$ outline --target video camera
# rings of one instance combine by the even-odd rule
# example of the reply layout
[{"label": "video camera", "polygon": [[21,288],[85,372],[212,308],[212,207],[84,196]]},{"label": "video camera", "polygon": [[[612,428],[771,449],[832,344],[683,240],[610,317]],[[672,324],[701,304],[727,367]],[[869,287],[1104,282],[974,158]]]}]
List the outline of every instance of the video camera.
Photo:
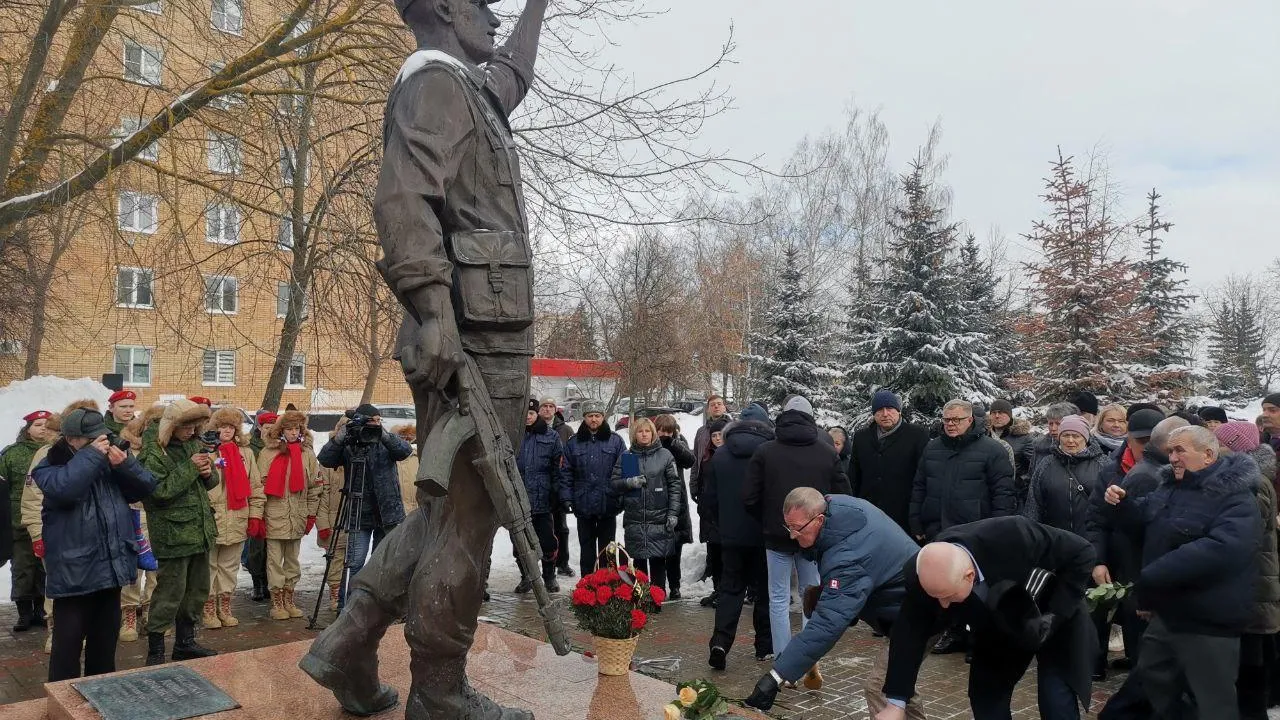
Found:
[{"label": "video camera", "polygon": [[130,451],[131,447],[131,443],[123,438],[118,434],[109,430],[106,435],[106,436],[110,445],[126,453]]},{"label": "video camera", "polygon": [[382,426],[370,423],[371,417],[358,413],[348,415],[349,420],[345,430],[344,445],[368,445],[377,443],[381,440]]}]

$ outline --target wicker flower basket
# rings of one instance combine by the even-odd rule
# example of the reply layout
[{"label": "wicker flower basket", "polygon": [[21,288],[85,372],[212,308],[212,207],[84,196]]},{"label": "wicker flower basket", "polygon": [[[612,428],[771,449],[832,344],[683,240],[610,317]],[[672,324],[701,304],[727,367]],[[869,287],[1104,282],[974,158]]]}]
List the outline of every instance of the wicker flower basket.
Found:
[{"label": "wicker flower basket", "polygon": [[593,636],[599,674],[609,676],[622,676],[627,674],[638,643],[638,636],[625,640],[613,639]]}]

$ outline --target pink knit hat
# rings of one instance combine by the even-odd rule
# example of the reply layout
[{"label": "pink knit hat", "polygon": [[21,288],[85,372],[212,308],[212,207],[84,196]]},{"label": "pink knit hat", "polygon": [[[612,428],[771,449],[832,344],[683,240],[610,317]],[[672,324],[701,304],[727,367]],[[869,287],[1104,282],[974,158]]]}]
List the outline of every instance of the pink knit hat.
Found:
[{"label": "pink knit hat", "polygon": [[1258,428],[1254,423],[1243,421],[1231,421],[1218,426],[1215,431],[1216,436],[1220,443],[1237,452],[1250,452],[1260,446],[1260,437]]},{"label": "pink knit hat", "polygon": [[1080,435],[1087,441],[1090,439],[1091,433],[1088,425],[1084,419],[1078,415],[1068,415],[1062,419],[1059,428],[1059,433],[1064,432],[1074,432]]}]

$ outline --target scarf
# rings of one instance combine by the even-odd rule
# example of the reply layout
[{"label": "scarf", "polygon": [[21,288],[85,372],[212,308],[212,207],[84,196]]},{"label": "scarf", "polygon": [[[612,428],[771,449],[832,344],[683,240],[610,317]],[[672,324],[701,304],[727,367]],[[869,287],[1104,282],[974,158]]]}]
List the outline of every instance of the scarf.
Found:
[{"label": "scarf", "polygon": [[265,494],[276,497],[284,497],[286,474],[289,482],[288,493],[301,493],[305,488],[305,474],[302,461],[302,442],[285,443],[287,452],[281,452],[273,459],[268,472],[265,485]]},{"label": "scarf", "polygon": [[249,477],[238,445],[233,442],[226,442],[219,445],[219,455],[224,460],[223,477],[227,506],[228,510],[239,510],[245,508],[251,491]]},{"label": "scarf", "polygon": [[1121,458],[1120,467],[1123,475],[1127,475],[1132,468],[1136,465],[1136,460],[1133,455],[1130,447],[1126,445]]}]

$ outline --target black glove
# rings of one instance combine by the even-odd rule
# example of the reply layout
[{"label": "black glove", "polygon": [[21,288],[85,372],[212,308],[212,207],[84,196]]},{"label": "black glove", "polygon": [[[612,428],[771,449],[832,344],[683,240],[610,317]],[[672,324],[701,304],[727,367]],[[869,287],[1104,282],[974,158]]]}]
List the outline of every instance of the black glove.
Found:
[{"label": "black glove", "polygon": [[1049,637],[1055,617],[1054,613],[1045,613],[1039,617],[1027,621],[1024,628],[1023,643],[1029,647],[1039,649]]},{"label": "black glove", "polygon": [[675,531],[678,523],[678,517],[674,516],[669,516],[666,521],[665,528],[666,532],[670,533]]},{"label": "black glove", "polygon": [[758,682],[750,696],[744,701],[747,706],[766,711],[770,710],[774,703],[779,690],[779,685],[772,672],[768,672]]},{"label": "black glove", "polygon": [[673,440],[673,436],[660,436],[660,441],[663,447],[669,449],[671,446]]},{"label": "black glove", "polygon": [[331,438],[334,443],[338,445],[343,445],[345,442],[347,428],[346,424],[344,426],[336,431]]},{"label": "black glove", "polygon": [[563,512],[567,515],[573,514],[573,507],[571,502],[564,501],[561,506]]}]

